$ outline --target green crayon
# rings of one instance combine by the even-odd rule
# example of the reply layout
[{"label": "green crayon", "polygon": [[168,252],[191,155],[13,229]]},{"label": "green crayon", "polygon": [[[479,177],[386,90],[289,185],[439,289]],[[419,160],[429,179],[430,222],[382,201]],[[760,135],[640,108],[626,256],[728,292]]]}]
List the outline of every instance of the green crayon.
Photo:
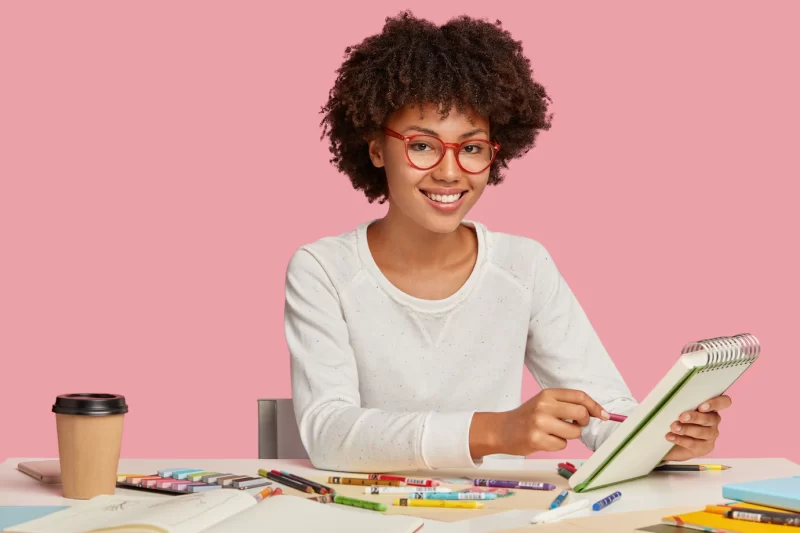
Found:
[{"label": "green crayon", "polygon": [[333,500],[336,503],[344,505],[348,505],[356,507],[378,511],[387,511],[387,505],[379,502],[370,501],[352,498],[336,495]]}]

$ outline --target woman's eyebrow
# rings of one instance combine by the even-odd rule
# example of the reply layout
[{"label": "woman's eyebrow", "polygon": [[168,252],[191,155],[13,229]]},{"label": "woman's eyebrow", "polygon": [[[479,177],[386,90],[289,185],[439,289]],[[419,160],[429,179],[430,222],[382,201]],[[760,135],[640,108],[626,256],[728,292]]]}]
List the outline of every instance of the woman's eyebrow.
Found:
[{"label": "woman's eyebrow", "polygon": [[[403,133],[410,131],[416,131],[425,134],[434,136],[439,137],[439,134],[435,131],[428,128],[423,127],[419,126],[410,126],[403,131]],[[473,136],[479,133],[487,133],[484,129],[480,128],[476,128],[465,133],[459,136],[460,139],[465,139]]]}]

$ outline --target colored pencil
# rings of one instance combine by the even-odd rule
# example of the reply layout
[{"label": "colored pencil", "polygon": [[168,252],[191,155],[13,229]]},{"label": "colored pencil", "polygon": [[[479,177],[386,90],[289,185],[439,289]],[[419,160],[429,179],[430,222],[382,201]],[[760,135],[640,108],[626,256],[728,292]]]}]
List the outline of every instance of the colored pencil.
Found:
[{"label": "colored pencil", "polygon": [[307,499],[315,501],[321,503],[332,503],[334,500],[334,493],[330,493],[330,494],[308,497]]},{"label": "colored pencil", "polygon": [[311,486],[314,491],[319,494],[327,494],[334,491],[331,488],[301,477],[282,470],[280,471],[272,470],[273,473],[278,473],[286,477],[297,481],[305,484]]},{"label": "colored pencil", "polygon": [[258,474],[271,480],[302,492],[310,493],[314,492],[311,486],[299,482],[281,475],[274,474],[263,469],[259,469]]},{"label": "colored pencil", "polygon": [[653,469],[655,471],[701,471],[722,470],[726,470],[730,468],[729,466],[723,465],[688,464],[667,464],[658,466]]}]

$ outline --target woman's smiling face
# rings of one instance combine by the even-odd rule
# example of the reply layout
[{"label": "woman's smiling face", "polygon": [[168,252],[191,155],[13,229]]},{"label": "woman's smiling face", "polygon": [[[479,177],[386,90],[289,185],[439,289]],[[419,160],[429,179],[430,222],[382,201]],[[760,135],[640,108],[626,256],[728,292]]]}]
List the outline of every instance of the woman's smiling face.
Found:
[{"label": "woman's smiling face", "polygon": [[[431,232],[446,233],[454,231],[479,199],[488,181],[493,147],[485,142],[465,143],[460,149],[447,147],[440,162],[430,169],[422,170],[411,164],[409,157],[418,166],[428,166],[437,160],[442,148],[432,136],[446,143],[462,144],[466,141],[490,141],[489,121],[473,112],[461,113],[454,109],[443,119],[434,106],[429,105],[422,108],[408,106],[392,114],[385,125],[388,129],[402,136],[425,135],[409,142],[407,157],[405,141],[385,132],[369,143],[370,156],[374,165],[385,168],[391,206],[406,218]],[[462,168],[456,158],[457,150],[463,167],[474,172],[487,164],[485,169],[476,174]]]}]

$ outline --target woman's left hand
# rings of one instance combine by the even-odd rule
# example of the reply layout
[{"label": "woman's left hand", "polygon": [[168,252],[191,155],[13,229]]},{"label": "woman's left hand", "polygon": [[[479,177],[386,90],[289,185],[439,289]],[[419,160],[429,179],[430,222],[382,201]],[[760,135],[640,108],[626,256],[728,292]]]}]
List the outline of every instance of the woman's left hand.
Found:
[{"label": "woman's left hand", "polygon": [[730,407],[732,402],[730,397],[723,395],[712,399],[699,406],[698,410],[684,413],[680,416],[680,420],[675,422],[671,427],[671,432],[666,435],[667,440],[676,444],[664,458],[663,461],[683,461],[693,458],[707,455],[714,449],[715,443],[719,435],[718,427],[721,420],[719,412],[723,409]]}]

